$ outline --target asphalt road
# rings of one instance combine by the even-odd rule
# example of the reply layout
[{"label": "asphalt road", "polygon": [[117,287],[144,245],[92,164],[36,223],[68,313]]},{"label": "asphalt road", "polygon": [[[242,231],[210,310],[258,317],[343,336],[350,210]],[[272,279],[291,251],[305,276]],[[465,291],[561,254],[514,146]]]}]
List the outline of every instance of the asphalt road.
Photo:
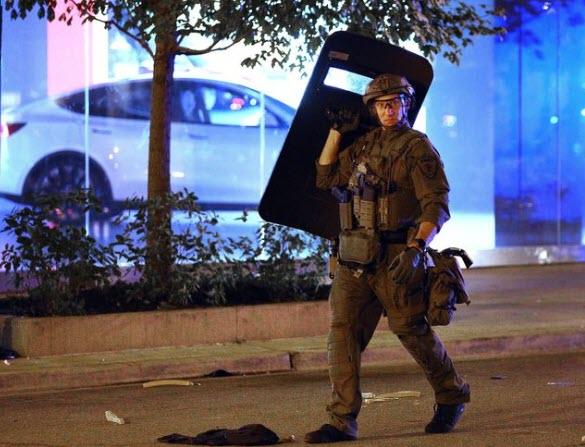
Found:
[{"label": "asphalt road", "polygon": [[[328,398],[329,390],[326,372],[313,372],[234,377],[196,379],[194,386],[145,388],[137,385],[14,396],[0,398],[0,446],[155,446],[157,437],[174,432],[192,435],[217,427],[235,428],[248,423],[263,423],[284,438],[295,435],[297,440],[289,445],[302,445],[303,434],[325,422],[324,406]],[[364,406],[360,418],[360,439],[351,446],[436,446],[503,446],[558,447],[579,446],[585,433],[585,350],[571,353],[538,356],[460,361],[456,364],[472,386],[472,402],[456,431],[446,435],[425,435],[422,428],[432,415],[433,403],[432,393],[414,364],[364,368],[362,392],[383,393],[406,390],[421,391],[421,398],[406,398]],[[106,421],[104,413],[108,409],[127,421],[123,426]]]}]

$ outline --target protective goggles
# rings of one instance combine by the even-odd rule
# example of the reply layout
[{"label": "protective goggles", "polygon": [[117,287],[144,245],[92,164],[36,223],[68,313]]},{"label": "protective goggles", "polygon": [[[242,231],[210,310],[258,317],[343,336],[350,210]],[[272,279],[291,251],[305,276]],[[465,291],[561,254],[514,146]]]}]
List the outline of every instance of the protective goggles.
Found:
[{"label": "protective goggles", "polygon": [[390,99],[379,100],[375,100],[373,101],[376,108],[382,110],[397,108],[403,104],[403,97],[404,96],[400,95]]}]

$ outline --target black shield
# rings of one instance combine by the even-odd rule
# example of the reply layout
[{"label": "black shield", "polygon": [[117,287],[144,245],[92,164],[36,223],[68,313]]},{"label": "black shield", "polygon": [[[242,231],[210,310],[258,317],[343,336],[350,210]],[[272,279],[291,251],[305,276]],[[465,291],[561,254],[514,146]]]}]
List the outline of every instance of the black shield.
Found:
[{"label": "black shield", "polygon": [[409,122],[413,124],[432,81],[433,73],[430,63],[424,58],[397,46],[348,32],[336,32],[327,39],[320,53],[315,67],[259,206],[259,214],[264,220],[300,229],[327,238],[335,238],[339,232],[339,218],[338,205],[330,192],[317,189],[315,185],[315,162],[321,151],[329,130],[329,125],[324,109],[343,107],[360,108],[362,117],[359,130],[343,137],[342,148],[350,144],[355,138],[371,129],[375,124],[362,102],[361,95],[367,81],[381,73],[394,73],[406,77],[415,89],[416,101],[409,111]]}]

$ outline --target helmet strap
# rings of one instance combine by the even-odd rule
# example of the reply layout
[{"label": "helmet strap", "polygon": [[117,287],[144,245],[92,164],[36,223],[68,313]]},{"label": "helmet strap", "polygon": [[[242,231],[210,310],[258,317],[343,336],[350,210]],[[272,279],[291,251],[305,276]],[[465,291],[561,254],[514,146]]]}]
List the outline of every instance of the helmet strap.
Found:
[{"label": "helmet strap", "polygon": [[401,106],[402,116],[401,121],[397,124],[401,126],[406,125],[410,126],[410,124],[408,120],[408,113],[410,109],[410,106],[412,102],[412,98],[409,96],[405,95],[401,95],[402,100],[401,101]]}]

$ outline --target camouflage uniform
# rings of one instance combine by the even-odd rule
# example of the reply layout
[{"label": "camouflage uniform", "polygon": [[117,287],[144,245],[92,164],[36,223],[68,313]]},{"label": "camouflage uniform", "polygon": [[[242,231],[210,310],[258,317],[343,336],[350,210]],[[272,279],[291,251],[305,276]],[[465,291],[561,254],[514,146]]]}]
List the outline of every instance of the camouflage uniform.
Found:
[{"label": "camouflage uniform", "polygon": [[[384,244],[384,253],[381,261],[374,270],[358,275],[348,267],[340,265],[336,272],[330,296],[331,321],[328,342],[328,358],[330,379],[333,387],[332,399],[327,408],[331,425],[345,432],[357,434],[357,418],[362,402],[360,386],[360,357],[372,336],[383,311],[387,314],[390,329],[397,335],[403,345],[422,368],[435,393],[437,404],[457,404],[469,401],[469,387],[457,373],[441,341],[424,320],[426,307],[423,294],[424,269],[420,268],[406,285],[398,285],[392,280],[388,267],[392,260],[406,248],[406,240],[396,243]],[[358,164],[365,161],[379,181],[390,186],[389,221],[380,230],[387,234],[400,234],[424,221],[434,223],[438,229],[449,219],[448,200],[449,187],[439,155],[425,135],[405,125],[388,128],[379,127],[357,139],[350,147],[340,153],[337,161],[329,165],[316,164],[318,187],[324,189],[347,185]]]}]

